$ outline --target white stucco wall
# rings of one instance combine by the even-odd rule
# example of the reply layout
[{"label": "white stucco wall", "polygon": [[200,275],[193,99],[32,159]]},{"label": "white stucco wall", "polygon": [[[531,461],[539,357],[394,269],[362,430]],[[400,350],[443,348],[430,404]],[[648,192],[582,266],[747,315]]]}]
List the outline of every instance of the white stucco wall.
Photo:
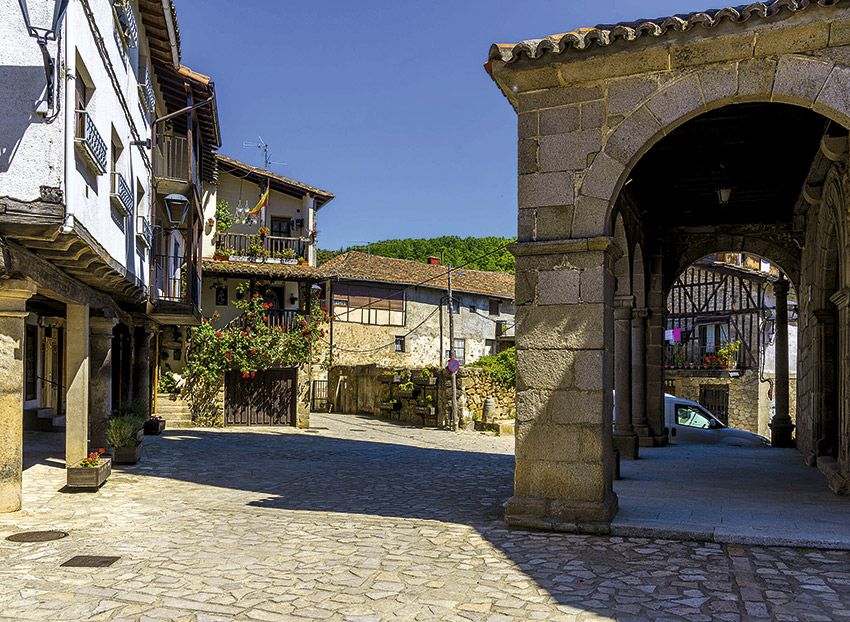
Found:
[{"label": "white stucco wall", "polygon": [[[61,187],[64,191],[66,214],[87,230],[115,261],[144,283],[148,281],[147,252],[136,241],[137,214],[149,215],[151,171],[145,161],[150,162],[150,150],[131,145],[133,126],[139,139],[151,136],[150,120],[140,105],[136,72],[138,55],[149,57],[146,38],[139,18],[139,49],[127,49],[120,38],[110,2],[103,0],[77,0],[70,3],[64,19],[60,44],[51,44],[50,49],[57,63],[57,102],[52,115],[44,118],[34,112],[35,106],[44,96],[45,78],[41,54],[35,40],[27,36],[18,4],[10,1],[0,3],[0,108],[0,195],[27,201],[39,198],[39,186]],[[95,174],[74,147],[74,116],[75,82],[84,75],[93,89],[87,109],[108,149],[106,173]],[[116,169],[123,175],[133,195],[133,211],[124,218],[111,206],[110,195],[113,135],[123,147]],[[107,47],[105,58],[97,47],[95,29]],[[29,3],[42,11],[52,10],[52,2]],[[83,6],[90,7],[97,27],[92,29]],[[144,191],[144,200],[139,207],[138,187]],[[120,104],[119,92],[127,103],[127,111]],[[108,67],[112,68],[116,84],[111,77]],[[32,12],[34,22],[42,19]]]},{"label": "white stucco wall", "polygon": [[[311,198],[296,198],[272,189],[270,193],[269,206],[254,218],[256,224],[235,223],[228,233],[255,234],[260,226],[270,227],[272,217],[284,217],[292,219],[293,223],[291,237],[307,237],[310,224],[315,222],[315,201]],[[260,188],[256,182],[240,178],[236,175],[219,171],[218,184],[214,187],[210,185],[207,189],[204,205],[204,213],[205,221],[215,216],[217,201],[226,201],[235,215],[240,208],[250,210],[256,205],[261,195]],[[210,258],[214,252],[215,227],[204,226],[203,255]],[[314,245],[309,245],[306,257],[311,265],[315,265],[315,252]],[[303,220],[303,227],[294,228],[294,222],[297,218]]]}]

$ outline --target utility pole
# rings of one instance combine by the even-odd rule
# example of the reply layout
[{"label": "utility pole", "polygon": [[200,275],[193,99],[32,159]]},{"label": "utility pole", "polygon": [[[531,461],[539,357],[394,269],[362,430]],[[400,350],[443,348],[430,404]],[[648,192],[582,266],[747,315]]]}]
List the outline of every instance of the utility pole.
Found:
[{"label": "utility pole", "polygon": [[[452,287],[452,271],[450,266],[447,266],[447,289],[448,303],[449,357],[450,359],[454,359],[455,355],[454,342],[454,321],[453,317],[454,313],[453,309],[454,305]],[[459,421],[457,409],[457,373],[451,373],[452,401],[452,413],[451,430],[457,431]]]}]

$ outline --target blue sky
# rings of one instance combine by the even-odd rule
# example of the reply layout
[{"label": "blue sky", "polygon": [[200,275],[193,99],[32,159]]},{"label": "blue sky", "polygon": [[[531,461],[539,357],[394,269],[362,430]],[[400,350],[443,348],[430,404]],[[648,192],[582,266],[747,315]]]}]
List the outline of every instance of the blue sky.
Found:
[{"label": "blue sky", "polygon": [[242,147],[243,141],[256,142],[258,134],[270,145],[274,160],[287,164],[270,166],[279,173],[334,192],[337,198],[319,213],[319,245],[325,249],[395,237],[428,237],[440,235],[516,235],[516,173],[515,114],[483,69],[490,43],[535,38],[581,26],[705,9],[708,1],[566,0],[311,0],[176,0],[183,44],[183,64],[213,76],[217,89],[223,136],[222,153],[256,164],[262,164],[260,150]]}]

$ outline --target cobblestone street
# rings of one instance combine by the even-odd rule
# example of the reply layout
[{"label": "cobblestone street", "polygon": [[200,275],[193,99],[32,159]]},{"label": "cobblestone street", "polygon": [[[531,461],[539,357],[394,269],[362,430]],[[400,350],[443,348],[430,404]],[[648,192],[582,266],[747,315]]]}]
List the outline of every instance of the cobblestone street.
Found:
[{"label": "cobblestone street", "polygon": [[[481,620],[491,622],[514,620],[826,620],[850,619],[850,554],[842,552],[509,532],[501,521],[501,505],[512,492],[513,439],[408,428],[354,416],[314,415],[312,431],[284,429],[173,430],[146,440],[143,460],[137,467],[117,468],[99,494],[59,494],[65,471],[44,452],[29,452],[24,484],[25,511],[0,517],[0,537],[27,529],[64,529],[70,536],[54,542],[21,544],[0,539],[0,620]],[[75,555],[113,555],[121,558],[108,568],[64,568],[59,565]]]}]

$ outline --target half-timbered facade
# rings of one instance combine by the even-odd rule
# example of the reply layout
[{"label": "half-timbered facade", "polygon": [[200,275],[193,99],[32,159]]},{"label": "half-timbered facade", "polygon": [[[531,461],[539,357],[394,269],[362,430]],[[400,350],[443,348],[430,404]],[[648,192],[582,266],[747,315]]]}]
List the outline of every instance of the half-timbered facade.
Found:
[{"label": "half-timbered facade", "polygon": [[[775,358],[775,298],[772,285],[782,278],[779,269],[773,264],[759,257],[742,253],[727,253],[708,257],[690,266],[673,283],[668,294],[664,354],[668,392],[700,402],[725,422],[733,426],[766,434],[773,407],[773,362]],[[792,343],[796,341],[796,299],[792,295],[789,299],[789,338]],[[791,388],[795,389],[796,352],[790,352]]]}]

